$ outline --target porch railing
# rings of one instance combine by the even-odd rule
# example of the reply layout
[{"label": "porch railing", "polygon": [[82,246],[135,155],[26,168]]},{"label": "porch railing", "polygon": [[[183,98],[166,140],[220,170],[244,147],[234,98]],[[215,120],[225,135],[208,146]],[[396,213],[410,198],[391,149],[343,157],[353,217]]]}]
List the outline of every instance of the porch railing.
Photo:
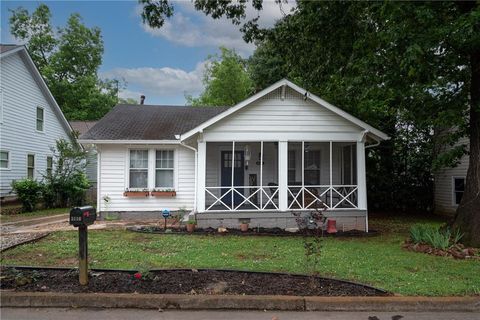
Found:
[{"label": "porch railing", "polygon": [[247,211],[269,211],[279,210],[278,203],[279,190],[277,186],[235,186],[231,187],[217,186],[215,187],[206,187],[205,189],[207,202],[206,211],[238,211],[242,210]]},{"label": "porch railing", "polygon": [[358,208],[358,204],[357,197],[358,189],[357,185],[309,185],[305,186],[299,185],[290,185],[288,188],[288,209],[311,209],[325,207],[330,210],[339,209],[347,209]]}]

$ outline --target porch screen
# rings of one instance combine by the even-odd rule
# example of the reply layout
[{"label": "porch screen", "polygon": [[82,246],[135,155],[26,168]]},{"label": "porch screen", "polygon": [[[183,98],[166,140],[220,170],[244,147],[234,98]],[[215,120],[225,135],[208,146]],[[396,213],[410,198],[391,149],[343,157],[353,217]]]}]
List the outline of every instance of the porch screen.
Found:
[{"label": "porch screen", "polygon": [[129,180],[129,188],[148,188],[148,150],[130,150]]}]

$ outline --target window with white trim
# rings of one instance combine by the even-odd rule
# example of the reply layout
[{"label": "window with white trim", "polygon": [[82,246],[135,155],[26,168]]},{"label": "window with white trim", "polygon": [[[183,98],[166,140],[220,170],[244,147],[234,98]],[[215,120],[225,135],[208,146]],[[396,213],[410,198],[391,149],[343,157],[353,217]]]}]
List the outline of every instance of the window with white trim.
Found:
[{"label": "window with white trim", "polygon": [[4,150],[0,151],[0,169],[9,169],[10,167],[10,153],[7,151],[2,151]]},{"label": "window with white trim", "polygon": [[28,154],[27,157],[27,178],[30,179],[34,179],[35,163],[35,155],[31,154]]},{"label": "window with white trim", "polygon": [[53,157],[51,156],[47,156],[46,163],[47,163],[46,170],[47,176],[51,176],[53,171]]},{"label": "window with white trim", "polygon": [[156,150],[155,167],[155,188],[168,189],[174,189],[174,150]]},{"label": "window with white trim", "polygon": [[37,107],[36,110],[36,130],[39,131],[44,131],[44,109],[40,107]]},{"label": "window with white trim", "polygon": [[461,177],[456,177],[454,178],[453,179],[453,202],[455,205],[459,205],[461,201],[465,188],[465,178]]},{"label": "window with white trim", "polygon": [[129,188],[137,189],[141,189],[148,188],[148,150],[130,150],[129,160]]}]

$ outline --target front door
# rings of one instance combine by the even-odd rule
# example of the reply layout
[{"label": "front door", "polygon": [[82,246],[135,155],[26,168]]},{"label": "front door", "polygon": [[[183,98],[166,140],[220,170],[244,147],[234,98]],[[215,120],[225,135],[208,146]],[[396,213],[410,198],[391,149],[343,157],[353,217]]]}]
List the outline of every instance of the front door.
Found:
[{"label": "front door", "polygon": [[[232,187],[232,151],[221,151],[221,187]],[[234,186],[244,186],[244,151],[235,151],[234,164]],[[235,188],[240,193],[234,192],[226,188],[222,190],[222,200],[226,205],[231,206],[232,202],[232,192],[233,192],[233,197],[234,205],[238,205],[242,202],[243,198],[240,194],[241,194],[245,193],[243,188]]]}]

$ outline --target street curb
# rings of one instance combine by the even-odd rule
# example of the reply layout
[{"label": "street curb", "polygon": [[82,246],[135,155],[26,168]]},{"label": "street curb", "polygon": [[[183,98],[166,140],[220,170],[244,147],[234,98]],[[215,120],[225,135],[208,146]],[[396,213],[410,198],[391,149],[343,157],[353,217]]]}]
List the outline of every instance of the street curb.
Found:
[{"label": "street curb", "polygon": [[70,307],[107,308],[171,309],[186,310],[214,310],[225,309],[258,310],[309,311],[373,311],[386,312],[397,311],[478,312],[480,308],[480,297],[312,297],[290,296],[248,296],[226,295],[190,295],[168,294],[121,294],[99,293],[68,293],[36,292],[23,292],[1,291],[0,300],[1,307],[49,307],[66,308]]}]

